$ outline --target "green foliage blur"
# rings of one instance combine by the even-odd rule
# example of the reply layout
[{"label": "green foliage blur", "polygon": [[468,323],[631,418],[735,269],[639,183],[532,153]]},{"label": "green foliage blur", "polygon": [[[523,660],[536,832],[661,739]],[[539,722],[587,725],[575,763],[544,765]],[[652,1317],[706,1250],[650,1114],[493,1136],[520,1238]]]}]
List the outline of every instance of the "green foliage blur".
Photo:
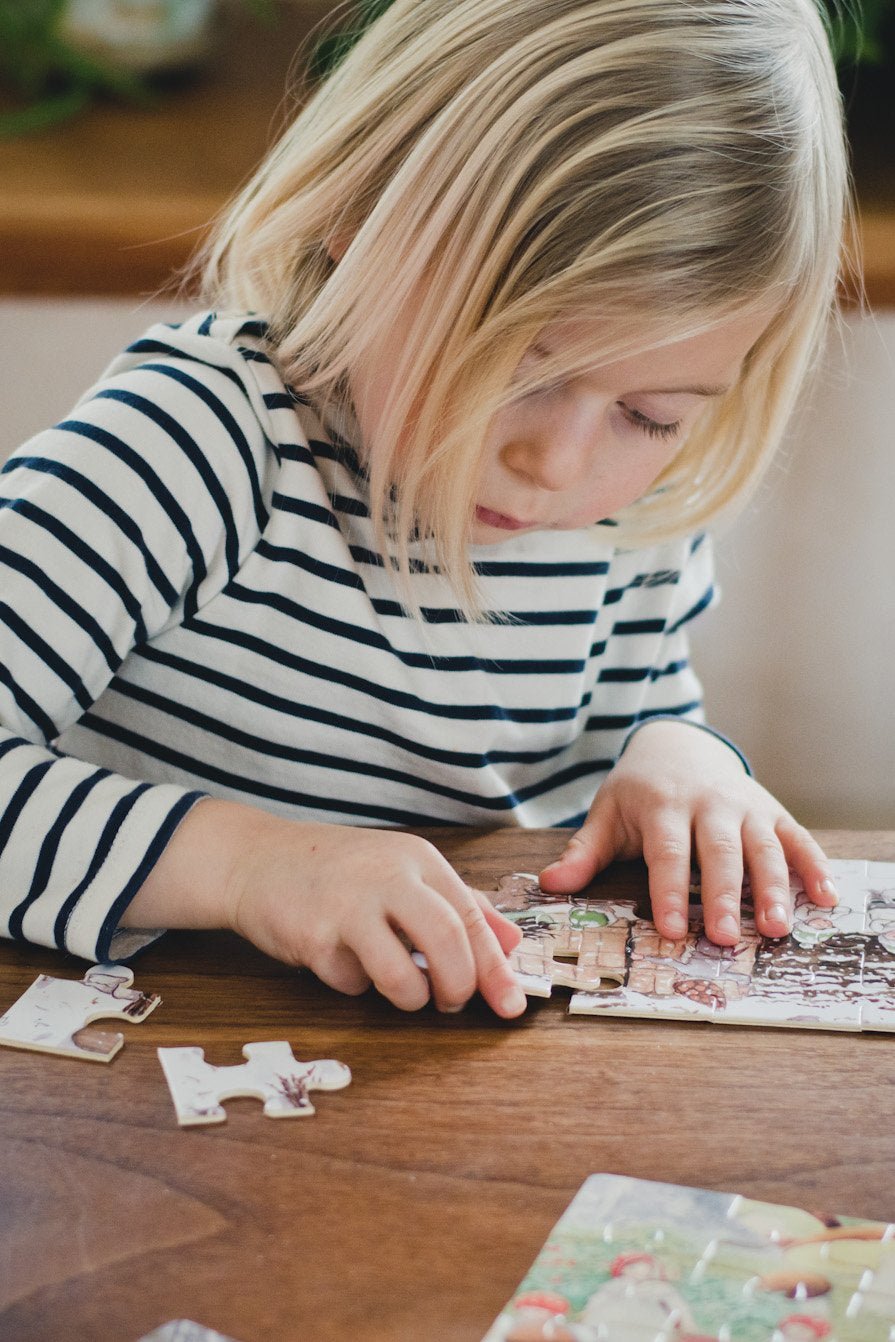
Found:
[{"label": "green foliage blur", "polygon": [[[150,81],[80,51],[61,36],[61,24],[67,0],[0,0],[0,138],[44,129],[73,117],[101,95],[132,101],[150,103],[154,96]],[[840,71],[852,71],[864,64],[881,64],[895,57],[895,0],[820,0],[827,10],[831,43]],[[311,51],[307,72],[311,82],[319,82],[335,69],[362,34],[389,6],[392,0],[355,0],[347,23],[323,37]],[[260,18],[275,22],[277,0],[240,0]]]},{"label": "green foliage blur", "polygon": [[[68,0],[0,0],[0,139],[37,131],[71,119],[102,94],[137,103],[151,103],[153,95],[148,80],[116,67],[115,63],[92,57],[66,40],[60,31]],[[259,19],[274,18],[274,0],[241,0]]]}]

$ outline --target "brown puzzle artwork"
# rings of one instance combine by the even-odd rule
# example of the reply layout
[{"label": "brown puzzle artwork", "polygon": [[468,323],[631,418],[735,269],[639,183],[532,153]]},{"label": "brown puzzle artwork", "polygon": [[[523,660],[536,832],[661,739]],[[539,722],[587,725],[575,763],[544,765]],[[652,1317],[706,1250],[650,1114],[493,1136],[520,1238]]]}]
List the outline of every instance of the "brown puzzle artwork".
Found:
[{"label": "brown puzzle artwork", "polygon": [[497,908],[521,927],[525,937],[510,958],[520,984],[529,996],[550,997],[555,987],[571,988],[570,1013],[707,1020],[724,1023],[850,1030],[895,1031],[895,864],[842,859],[831,864],[841,903],[830,911],[811,904],[797,880],[793,879],[795,914],[792,934],[779,940],[760,936],[753,921],[748,885],[744,887],[742,930],[738,945],[725,949],[709,941],[704,931],[697,878],[691,888],[688,935],[677,942],[661,936],[650,919],[645,875],[628,898],[601,898],[599,882],[576,896],[552,896],[541,890],[536,876],[524,872],[505,876],[491,896]]}]

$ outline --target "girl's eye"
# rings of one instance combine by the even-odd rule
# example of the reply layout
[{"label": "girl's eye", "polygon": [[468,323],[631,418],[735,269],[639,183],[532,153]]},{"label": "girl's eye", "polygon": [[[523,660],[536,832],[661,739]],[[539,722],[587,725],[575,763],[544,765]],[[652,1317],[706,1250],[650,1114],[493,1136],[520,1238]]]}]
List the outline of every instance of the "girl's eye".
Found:
[{"label": "girl's eye", "polygon": [[652,438],[667,440],[674,438],[679,432],[681,427],[681,420],[668,423],[664,423],[651,419],[638,410],[620,403],[621,408],[626,419],[640,430]]}]

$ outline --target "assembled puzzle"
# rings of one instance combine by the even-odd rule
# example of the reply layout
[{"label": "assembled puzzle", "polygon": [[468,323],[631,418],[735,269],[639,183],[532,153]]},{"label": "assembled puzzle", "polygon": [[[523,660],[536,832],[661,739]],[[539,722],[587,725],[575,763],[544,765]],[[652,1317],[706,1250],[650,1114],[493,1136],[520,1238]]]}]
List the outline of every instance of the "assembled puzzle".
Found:
[{"label": "assembled puzzle", "polygon": [[584,1015],[675,1018],[738,1024],[848,1030],[895,1031],[895,863],[840,859],[830,863],[841,901],[833,910],[812,905],[798,880],[792,877],[795,909],[793,933],[777,940],[759,935],[751,916],[748,883],[744,886],[742,933],[736,947],[717,947],[704,935],[698,880],[692,885],[688,935],[677,942],[661,937],[648,915],[645,883],[642,896],[600,898],[598,883],[576,896],[552,896],[541,890],[536,876],[521,872],[503,878],[490,896],[498,909],[520,926],[525,936],[510,958],[520,984],[528,996],[549,997],[558,985],[572,990],[569,1012]]},{"label": "assembled puzzle", "polygon": [[482,1342],[819,1342],[895,1342],[895,1225],[808,1212],[797,1208],[749,1200],[737,1195],[602,1174],[588,1178],[556,1226],[511,1302],[504,1309]]}]

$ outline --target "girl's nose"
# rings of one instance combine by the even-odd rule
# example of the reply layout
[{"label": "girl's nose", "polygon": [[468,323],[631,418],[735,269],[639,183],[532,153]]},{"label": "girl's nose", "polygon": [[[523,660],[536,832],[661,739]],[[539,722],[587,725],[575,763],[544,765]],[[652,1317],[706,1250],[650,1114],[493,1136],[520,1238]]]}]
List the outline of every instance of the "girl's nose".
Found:
[{"label": "girl's nose", "polygon": [[592,469],[595,457],[597,433],[594,426],[579,426],[567,425],[536,432],[526,433],[515,438],[503,449],[502,457],[506,467],[536,487],[549,492],[557,492],[574,489],[584,483]]}]

